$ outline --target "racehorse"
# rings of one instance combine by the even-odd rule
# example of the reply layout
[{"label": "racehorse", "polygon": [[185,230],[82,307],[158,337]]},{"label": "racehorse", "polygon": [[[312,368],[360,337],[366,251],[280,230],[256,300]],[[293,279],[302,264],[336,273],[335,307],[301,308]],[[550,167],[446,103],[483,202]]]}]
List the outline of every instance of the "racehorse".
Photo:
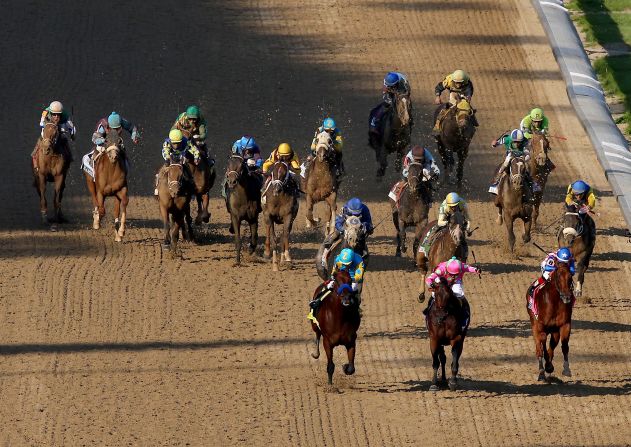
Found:
[{"label": "racehorse", "polygon": [[55,214],[54,221],[60,223],[65,221],[61,209],[61,202],[65,186],[65,182],[71,159],[71,155],[70,150],[64,137],[60,136],[60,131],[57,125],[53,123],[47,123],[42,132],[42,136],[39,137],[34,150],[34,159],[32,164],[33,180],[33,185],[37,189],[40,199],[40,211],[42,220],[44,224],[48,223],[46,193],[46,186],[47,182],[54,182],[55,193],[54,196],[54,204]]},{"label": "racehorse", "polygon": [[402,161],[410,144],[412,125],[412,109],[410,99],[408,95],[400,94],[394,94],[394,103],[385,113],[383,117],[383,135],[380,139],[373,133],[369,131],[369,144],[375,150],[377,163],[379,164],[376,175],[379,178],[384,176],[388,163],[387,156],[392,153],[396,153],[395,164],[395,169],[400,173],[402,166]]},{"label": "racehorse", "polygon": [[429,310],[426,321],[430,342],[430,349],[432,356],[433,375],[430,391],[439,391],[437,372],[440,364],[442,373],[441,382],[445,384],[446,378],[445,368],[446,362],[445,345],[451,345],[452,351],[451,376],[448,382],[449,388],[453,391],[457,389],[457,376],[459,368],[459,361],[462,351],[468,327],[463,328],[461,324],[463,309],[458,299],[453,293],[445,278],[440,278],[438,283],[433,285],[434,297],[434,302]]},{"label": "racehorse", "polygon": [[541,190],[533,193],[532,228],[536,228],[536,224],[539,213],[539,208],[542,202],[545,186],[549,175],[555,166],[549,158],[548,153],[550,146],[545,134],[538,132],[534,132],[533,136],[530,140],[530,158],[528,167],[532,178],[540,185]]},{"label": "racehorse", "polygon": [[[458,154],[458,163],[456,171],[457,184],[461,185],[463,180],[464,164],[468,154],[468,149],[476,130],[474,123],[474,111],[466,98],[462,97],[456,105],[450,107],[441,121],[440,126],[440,134],[436,136],[437,148],[442,160],[444,168],[444,177],[445,181],[449,181],[455,164],[454,154]],[[435,121],[440,113],[449,104],[442,104],[436,110],[434,114]]]},{"label": "racehorse", "polygon": [[283,225],[282,248],[282,253],[280,257],[281,262],[291,262],[291,258],[289,252],[289,239],[294,221],[298,212],[299,206],[297,185],[292,179],[289,167],[286,162],[277,161],[271,169],[271,178],[263,194],[263,214],[267,229],[267,235],[265,243],[265,256],[269,258],[271,251],[272,261],[272,267],[273,271],[278,271],[278,259],[277,255],[278,247],[278,240],[276,236],[274,228],[275,224]]},{"label": "racehorse", "polygon": [[[542,382],[546,378],[545,373],[551,374],[554,370],[552,362],[554,351],[560,340],[564,357],[563,376],[571,376],[568,357],[569,351],[569,341],[571,330],[571,320],[573,303],[572,286],[572,276],[567,263],[557,263],[557,267],[547,282],[537,294],[533,308],[537,307],[538,315],[534,314],[532,309],[528,309],[536,350],[536,354],[539,364],[539,373],[538,380]],[[549,349],[545,348],[548,335],[550,335]],[[545,368],[543,363],[545,358]]]},{"label": "racehorse", "polygon": [[349,248],[362,256],[365,271],[367,269],[369,258],[368,248],[366,244],[366,236],[360,219],[356,216],[350,216],[345,219],[342,237],[333,243],[333,245],[327,250],[323,241],[316,255],[316,269],[321,279],[325,280],[329,279],[333,268],[334,261],[338,254],[345,248]]},{"label": "racehorse", "polygon": [[[425,252],[425,248],[420,246],[416,253],[416,263],[423,277],[419,292],[418,300],[422,303],[425,299],[425,291],[426,285],[425,280],[428,272],[434,271],[439,264],[448,260],[455,256],[462,262],[466,262],[468,254],[467,234],[465,217],[461,211],[457,210],[450,216],[449,224],[445,227],[437,230],[432,237],[428,253]],[[425,235],[436,225],[437,221],[433,221],[427,225],[421,234]]]},{"label": "racehorse", "polygon": [[258,217],[261,210],[261,181],[254,173],[250,173],[245,166],[243,157],[236,155],[232,155],[228,162],[225,175],[226,181],[226,206],[231,218],[231,229],[234,233],[236,252],[236,261],[235,265],[240,265],[241,259],[241,222],[245,220],[250,225],[250,235],[249,254],[251,255],[255,252],[258,240]]},{"label": "racehorse", "polygon": [[334,221],[337,210],[336,199],[339,186],[339,181],[336,175],[336,162],[335,151],[331,137],[325,130],[316,136],[316,151],[314,159],[312,160],[306,170],[305,176],[302,180],[302,189],[305,193],[306,197],[306,227],[311,228],[315,227],[320,219],[315,220],[313,216],[313,208],[315,204],[321,201],[325,201],[328,205],[329,214],[327,219],[326,232],[330,232],[334,226]]},{"label": "racehorse", "polygon": [[526,182],[527,167],[523,157],[515,157],[510,162],[508,175],[504,175],[500,181],[497,194],[494,200],[495,205],[498,209],[497,224],[500,225],[505,224],[507,232],[509,250],[513,253],[515,243],[514,222],[518,217],[523,221],[524,227],[524,232],[522,239],[524,243],[529,242],[532,225],[531,215],[532,217],[533,207],[529,200]]},{"label": "racehorse", "polygon": [[328,385],[332,385],[332,378],[335,367],[333,360],[333,350],[336,346],[343,345],[347,349],[348,363],[343,365],[343,370],[346,375],[352,375],[355,371],[354,361],[355,355],[357,333],[360,323],[359,303],[351,287],[351,279],[347,271],[338,271],[334,278],[335,283],[332,290],[325,292],[326,288],[324,284],[317,288],[314,295],[314,299],[324,293],[328,295],[323,299],[315,316],[319,324],[312,321],[312,328],[315,333],[315,348],[311,354],[316,360],[320,355],[320,338],[323,337],[323,345],[327,358]]},{"label": "racehorse", "polygon": [[178,243],[180,227],[182,230],[184,240],[192,241],[192,229],[185,220],[190,211],[190,202],[194,189],[191,176],[186,166],[181,159],[176,159],[172,154],[172,160],[168,167],[161,168],[158,173],[158,198],[164,233],[164,247],[170,249],[173,256],[179,255],[177,244]]},{"label": "racehorse", "polygon": [[396,256],[401,256],[401,253],[406,253],[406,228],[410,226],[415,226],[415,234],[413,246],[413,252],[416,253],[423,228],[427,225],[431,196],[431,190],[429,185],[429,181],[423,181],[423,166],[419,163],[411,163],[408,168],[408,184],[401,196],[398,203],[393,204],[392,211],[392,216],[394,225],[397,232],[397,243]]},{"label": "racehorse", "polygon": [[[196,162],[189,157],[186,157],[186,164],[191,174],[193,182],[195,195],[197,203],[197,215],[195,221],[195,225],[201,225],[201,222],[208,223],[210,219],[210,214],[208,210],[209,200],[209,190],[213,187],[216,177],[216,173],[214,168],[211,164],[205,153],[203,153],[201,158]],[[189,222],[191,219],[190,215],[186,215]]]},{"label": "racehorse", "polygon": [[591,256],[595,245],[596,237],[596,232],[595,223],[587,210],[579,210],[578,212],[566,211],[563,218],[562,226],[559,230],[557,241],[559,247],[569,247],[576,262],[576,282],[574,291],[575,297],[581,297],[585,273],[589,265]]},{"label": "racehorse", "polygon": [[127,169],[122,139],[115,132],[111,132],[106,135],[104,146],[105,148],[102,152],[94,151],[94,178],[84,169],[86,184],[91,196],[94,207],[93,212],[93,227],[96,231],[100,228],[101,220],[105,214],[105,198],[112,196],[116,199],[114,206],[115,226],[115,241],[120,243],[125,233],[126,209],[128,202]]}]

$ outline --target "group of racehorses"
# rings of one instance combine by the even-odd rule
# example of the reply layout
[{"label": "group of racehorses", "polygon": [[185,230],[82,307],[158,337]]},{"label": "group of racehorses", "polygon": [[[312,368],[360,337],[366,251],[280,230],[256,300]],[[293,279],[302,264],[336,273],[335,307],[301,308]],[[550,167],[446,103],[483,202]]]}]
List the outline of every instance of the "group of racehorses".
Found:
[{"label": "group of racehorses", "polygon": [[[258,217],[262,212],[267,231],[264,254],[272,260],[272,270],[279,270],[279,262],[291,262],[289,239],[299,206],[299,194],[306,194],[307,228],[317,227],[318,222],[313,216],[313,205],[321,200],[328,203],[327,232],[333,228],[339,179],[336,173],[334,144],[327,132],[318,134],[315,155],[307,167],[304,177],[296,176],[285,161],[278,161],[269,169],[267,181],[259,173],[250,170],[242,156],[233,154],[228,161],[224,178],[226,208],[230,215],[230,232],[234,234],[237,264],[241,263],[241,224],[245,221],[250,227],[249,254],[254,253],[258,243]],[[591,217],[568,212],[563,215],[564,224],[559,232],[559,245],[571,247],[577,261],[578,279],[576,288],[572,291],[572,278],[562,265],[540,295],[539,314],[535,316],[529,309],[540,365],[540,376],[553,370],[551,362],[554,348],[560,339],[565,359],[564,373],[570,374],[567,356],[573,295],[581,293],[584,273],[594,246],[595,231]],[[464,218],[461,213],[454,213],[444,231],[437,233],[427,250],[419,250],[420,241],[433,223],[428,223],[431,192],[423,178],[423,166],[413,163],[408,168],[407,188],[393,208],[393,221],[397,231],[397,256],[406,251],[406,227],[415,226],[413,252],[423,277],[440,263],[454,256],[465,262],[469,256]],[[215,181],[215,168],[206,158],[200,161],[182,157],[161,168],[157,175],[158,201],[164,229],[164,243],[176,255],[180,229],[185,239],[194,239],[190,203],[194,196],[198,203],[196,225],[209,221],[208,194]],[[548,157],[549,143],[544,134],[534,134],[530,144],[531,155],[529,166],[523,158],[513,159],[494,200],[498,210],[498,223],[506,224],[509,250],[514,250],[513,221],[519,217],[524,223],[523,241],[528,242],[538,214],[551,163]],[[336,345],[347,347],[349,362],[343,368],[346,375],[354,372],[355,341],[361,318],[357,303],[350,298],[353,294],[348,273],[343,271],[335,274],[335,283],[313,326],[316,336],[315,358],[319,355],[319,343],[321,336],[328,359],[327,372],[331,384],[333,371],[332,351]],[[108,135],[104,150],[94,155],[94,178],[86,174],[86,182],[94,203],[94,228],[98,229],[105,211],[104,202],[106,196],[115,196],[115,239],[120,242],[125,233],[127,197],[127,163],[122,141],[117,134]],[[436,372],[440,363],[445,380],[445,357],[443,346],[450,343],[454,357],[449,387],[455,389],[458,364],[467,328],[459,325],[459,304],[448,286],[441,282],[432,290],[436,299],[427,319],[434,365],[433,386],[437,381]],[[46,182],[55,182],[55,220],[62,221],[61,200],[71,157],[63,149],[57,125],[47,124],[37,142],[37,158],[33,167],[34,181],[39,193],[42,218],[47,221],[45,191]],[[447,179],[451,175],[455,153],[459,159],[456,175],[458,184],[462,182],[464,161],[475,130],[471,118],[471,109],[461,110],[454,105],[446,114],[436,139]],[[385,116],[384,139],[376,145],[372,140],[379,164],[378,175],[383,175],[387,164],[387,153],[397,153],[397,169],[410,144],[411,128],[411,110],[406,98],[398,98]],[[527,191],[524,179],[527,170],[541,186],[541,192]],[[340,247],[353,245],[353,238],[345,234]],[[283,225],[282,245],[276,235],[275,225]],[[330,276],[330,265],[319,273],[322,278]],[[545,349],[547,334],[551,334],[550,349]],[[322,251],[318,251],[317,265],[320,269]],[[425,298],[424,280],[420,297]]]}]

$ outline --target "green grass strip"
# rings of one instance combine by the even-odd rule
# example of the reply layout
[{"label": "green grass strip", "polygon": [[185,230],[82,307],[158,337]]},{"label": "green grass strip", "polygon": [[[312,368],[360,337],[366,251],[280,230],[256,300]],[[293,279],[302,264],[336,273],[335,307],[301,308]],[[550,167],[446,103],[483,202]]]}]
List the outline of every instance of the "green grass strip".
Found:
[{"label": "green grass strip", "polygon": [[631,56],[607,56],[593,61],[593,66],[606,93],[619,97],[624,101],[626,112],[619,121],[628,124],[627,133],[631,135],[631,77],[627,75],[631,70]]}]

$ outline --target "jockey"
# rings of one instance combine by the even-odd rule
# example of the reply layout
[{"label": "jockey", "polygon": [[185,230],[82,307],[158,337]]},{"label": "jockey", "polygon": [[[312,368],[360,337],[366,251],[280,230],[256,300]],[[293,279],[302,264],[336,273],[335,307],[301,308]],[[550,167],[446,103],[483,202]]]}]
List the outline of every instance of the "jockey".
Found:
[{"label": "jockey", "polygon": [[180,114],[174,123],[171,129],[177,129],[190,135],[190,142],[205,153],[207,152],[205,141],[207,134],[207,124],[197,105],[192,105],[187,107],[186,111]]},{"label": "jockey", "polygon": [[326,131],[331,137],[335,151],[335,161],[337,168],[337,173],[338,177],[344,174],[344,169],[342,159],[343,138],[341,132],[332,118],[326,118],[321,126],[316,129],[311,145],[311,153],[307,160],[309,162],[315,157],[315,153],[317,142],[317,137],[321,132]]},{"label": "jockey", "polygon": [[277,149],[273,150],[269,157],[263,164],[263,173],[267,174],[270,168],[278,161],[283,161],[288,163],[290,169],[293,174],[300,173],[300,162],[298,157],[291,147],[288,143],[281,143]]},{"label": "jockey", "polygon": [[365,268],[363,258],[348,247],[340,251],[342,252],[335,258],[330,280],[325,281],[323,291],[309,303],[315,315],[321,301],[322,293],[332,290],[335,286],[335,282],[334,278],[336,273],[344,270],[348,272],[351,278],[351,287],[359,302],[361,302],[361,293]]},{"label": "jockey", "polygon": [[596,197],[592,189],[588,184],[581,180],[578,180],[568,186],[565,202],[567,211],[574,212],[581,212],[583,213],[592,211],[596,204]]},{"label": "jockey", "polygon": [[[403,188],[407,183],[409,170],[409,166],[413,163],[419,164],[423,166],[423,182],[431,182],[432,180],[440,175],[440,170],[435,161],[433,156],[429,150],[420,145],[416,145],[409,150],[403,160],[402,180],[398,181],[389,193],[389,197],[396,202],[398,202],[399,197],[403,190]],[[427,203],[431,203],[431,192],[430,187],[426,188],[427,197],[423,197]]]},{"label": "jockey", "polygon": [[439,208],[438,215],[437,227],[440,228],[447,226],[449,223],[451,215],[458,209],[463,214],[466,224],[465,230],[470,231],[471,223],[468,211],[468,207],[464,199],[454,192],[450,192],[446,197]]},{"label": "jockey", "polygon": [[164,141],[162,149],[162,155],[165,161],[165,166],[168,166],[171,161],[175,158],[182,159],[182,157],[186,155],[186,152],[193,156],[194,162],[198,163],[200,159],[200,153],[197,147],[190,144],[188,139],[184,137],[181,131],[177,129],[172,129],[169,133],[168,138]]},{"label": "jockey", "polygon": [[530,113],[523,118],[520,124],[520,130],[523,132],[526,139],[531,139],[533,132],[537,131],[547,135],[549,126],[549,121],[541,108],[533,108]]},{"label": "jockey", "polygon": [[[526,164],[530,159],[530,152],[528,148],[528,140],[525,139],[524,134],[520,129],[515,129],[509,133],[505,133],[492,142],[491,146],[494,148],[499,145],[503,145],[506,152],[506,156],[504,161],[497,172],[488,191],[490,193],[497,194],[499,182],[502,175],[508,167],[512,159],[518,157],[523,157]],[[531,178],[530,173],[526,170],[527,180],[532,184],[534,193],[541,191],[541,187],[535,180]]]},{"label": "jockey", "polygon": [[369,208],[358,198],[351,198],[343,207],[341,213],[335,218],[335,227],[331,234],[326,238],[323,244],[326,249],[330,249],[331,245],[344,233],[344,225],[348,217],[355,216],[359,218],[362,224],[363,232],[363,240],[357,243],[358,251],[365,252],[365,238],[373,232],[373,227],[371,214]]},{"label": "jockey", "polygon": [[[463,278],[465,273],[481,273],[481,268],[472,266],[463,263],[454,256],[450,260],[440,263],[432,273],[426,279],[425,281],[430,291],[433,287],[434,283],[440,282],[440,278],[445,278],[453,293],[459,301],[465,312],[465,320],[463,326],[467,325],[470,313],[469,305],[466,299],[463,287]],[[432,290],[432,295],[425,310],[423,310],[423,315],[428,315],[430,309],[434,301],[434,293]]]},{"label": "jockey", "polygon": [[[381,139],[382,127],[382,120],[386,110],[390,108],[394,102],[394,97],[398,95],[410,97],[411,91],[409,83],[406,76],[399,72],[388,72],[384,78],[382,91],[383,101],[371,111],[369,123],[369,132],[376,134]],[[412,125],[412,118],[410,115],[410,125]]]},{"label": "jockey", "polygon": [[53,101],[47,108],[42,111],[40,122],[40,128],[44,128],[47,123],[53,123],[58,125],[61,133],[67,141],[67,137],[64,135],[68,134],[73,141],[75,139],[76,129],[68,114],[64,109],[62,103],[58,101]]},{"label": "jockey", "polygon": [[[444,90],[448,90],[449,93],[448,104],[445,110],[451,106],[455,106],[459,101],[461,96],[464,96],[470,104],[474,91],[473,84],[468,75],[464,70],[459,69],[447,75],[447,76],[435,86],[435,98],[434,103],[439,106],[442,102],[441,99],[441,95]],[[440,131],[440,122],[445,113],[443,112],[438,115],[432,132],[436,134]],[[478,126],[477,120],[475,120],[473,125]]]},{"label": "jockey", "polygon": [[116,132],[118,136],[122,136],[122,131],[123,129],[130,133],[133,143],[138,144],[140,137],[140,132],[136,125],[123,118],[117,112],[112,112],[107,118],[103,118],[98,121],[94,132],[92,136],[92,141],[97,148],[100,147],[105,143],[107,135],[111,132]]},{"label": "jockey", "polygon": [[233,143],[231,150],[233,155],[238,155],[242,157],[246,163],[249,170],[252,171],[256,171],[261,169],[263,165],[260,148],[253,137],[248,135],[244,135]]},{"label": "jockey", "polygon": [[535,289],[542,285],[549,280],[552,273],[556,270],[559,263],[564,263],[568,264],[570,272],[572,276],[575,274],[575,260],[569,248],[563,247],[558,249],[556,253],[552,252],[547,255],[545,259],[541,263],[541,276],[532,283],[527,293],[528,299],[528,308],[532,309]]}]

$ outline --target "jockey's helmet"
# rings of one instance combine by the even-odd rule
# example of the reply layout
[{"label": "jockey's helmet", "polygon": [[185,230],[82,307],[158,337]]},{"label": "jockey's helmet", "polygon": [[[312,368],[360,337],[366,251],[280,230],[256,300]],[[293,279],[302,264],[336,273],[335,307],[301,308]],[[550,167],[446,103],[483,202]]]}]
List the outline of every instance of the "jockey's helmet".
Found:
[{"label": "jockey's helmet", "polygon": [[353,260],[354,254],[353,250],[349,248],[344,248],[340,253],[339,258],[339,262],[343,265],[347,265],[351,264]]},{"label": "jockey's helmet", "polygon": [[568,263],[572,259],[572,255],[570,250],[566,247],[562,247],[558,251],[557,250],[556,257],[559,262]]},{"label": "jockey's helmet", "polygon": [[351,198],[347,203],[345,207],[348,211],[349,214],[357,216],[361,215],[363,206],[362,201],[358,198]]},{"label": "jockey's helmet", "polygon": [[192,119],[199,119],[200,112],[198,107],[194,105],[190,105],[186,110],[186,114],[187,118]]},{"label": "jockey's helmet", "polygon": [[540,108],[533,108],[530,113],[530,117],[533,122],[539,122],[543,121],[544,115],[544,111]]},{"label": "jockey's helmet", "polygon": [[510,135],[512,142],[518,142],[516,143],[523,142],[524,138],[524,133],[519,129],[514,129],[511,133]]},{"label": "jockey's helmet", "polygon": [[248,135],[244,135],[240,140],[240,145],[243,150],[248,149],[252,149],[256,147],[257,145],[255,140],[254,137]]},{"label": "jockey's helmet", "polygon": [[462,262],[455,257],[453,257],[448,261],[447,262],[446,267],[447,273],[454,276],[460,274],[462,270]]},{"label": "jockey's helmet", "polygon": [[451,207],[455,207],[461,203],[462,199],[457,193],[453,192],[452,192],[448,194],[446,198],[446,202],[447,206]]},{"label": "jockey's helmet", "polygon": [[325,131],[330,131],[335,129],[336,128],[336,124],[334,120],[331,118],[325,118],[323,122],[323,127]]},{"label": "jockey's helmet", "polygon": [[578,180],[571,184],[571,190],[573,194],[583,194],[587,192],[590,188],[588,184],[581,180]]},{"label": "jockey's helmet", "polygon": [[278,155],[281,156],[290,156],[294,153],[291,147],[288,143],[281,143],[278,147]]},{"label": "jockey's helmet", "polygon": [[63,106],[61,102],[57,101],[54,101],[50,103],[49,109],[52,114],[59,114],[63,113]]},{"label": "jockey's helmet", "polygon": [[169,140],[173,143],[178,143],[182,142],[183,136],[182,132],[178,129],[172,129],[169,133]]},{"label": "jockey's helmet", "polygon": [[413,159],[417,162],[422,163],[425,161],[425,149],[422,145],[417,145],[412,148],[412,155]]},{"label": "jockey's helmet", "polygon": [[394,72],[388,72],[384,79],[384,85],[387,87],[392,87],[396,85],[399,82],[400,78],[398,74]]},{"label": "jockey's helmet", "polygon": [[451,78],[452,76],[452,81],[455,83],[466,83],[469,79],[469,77],[467,73],[463,70],[458,69],[453,72]]},{"label": "jockey's helmet", "polygon": [[107,119],[109,127],[113,129],[116,129],[121,127],[121,118],[119,114],[115,112],[112,112],[108,117]]}]

